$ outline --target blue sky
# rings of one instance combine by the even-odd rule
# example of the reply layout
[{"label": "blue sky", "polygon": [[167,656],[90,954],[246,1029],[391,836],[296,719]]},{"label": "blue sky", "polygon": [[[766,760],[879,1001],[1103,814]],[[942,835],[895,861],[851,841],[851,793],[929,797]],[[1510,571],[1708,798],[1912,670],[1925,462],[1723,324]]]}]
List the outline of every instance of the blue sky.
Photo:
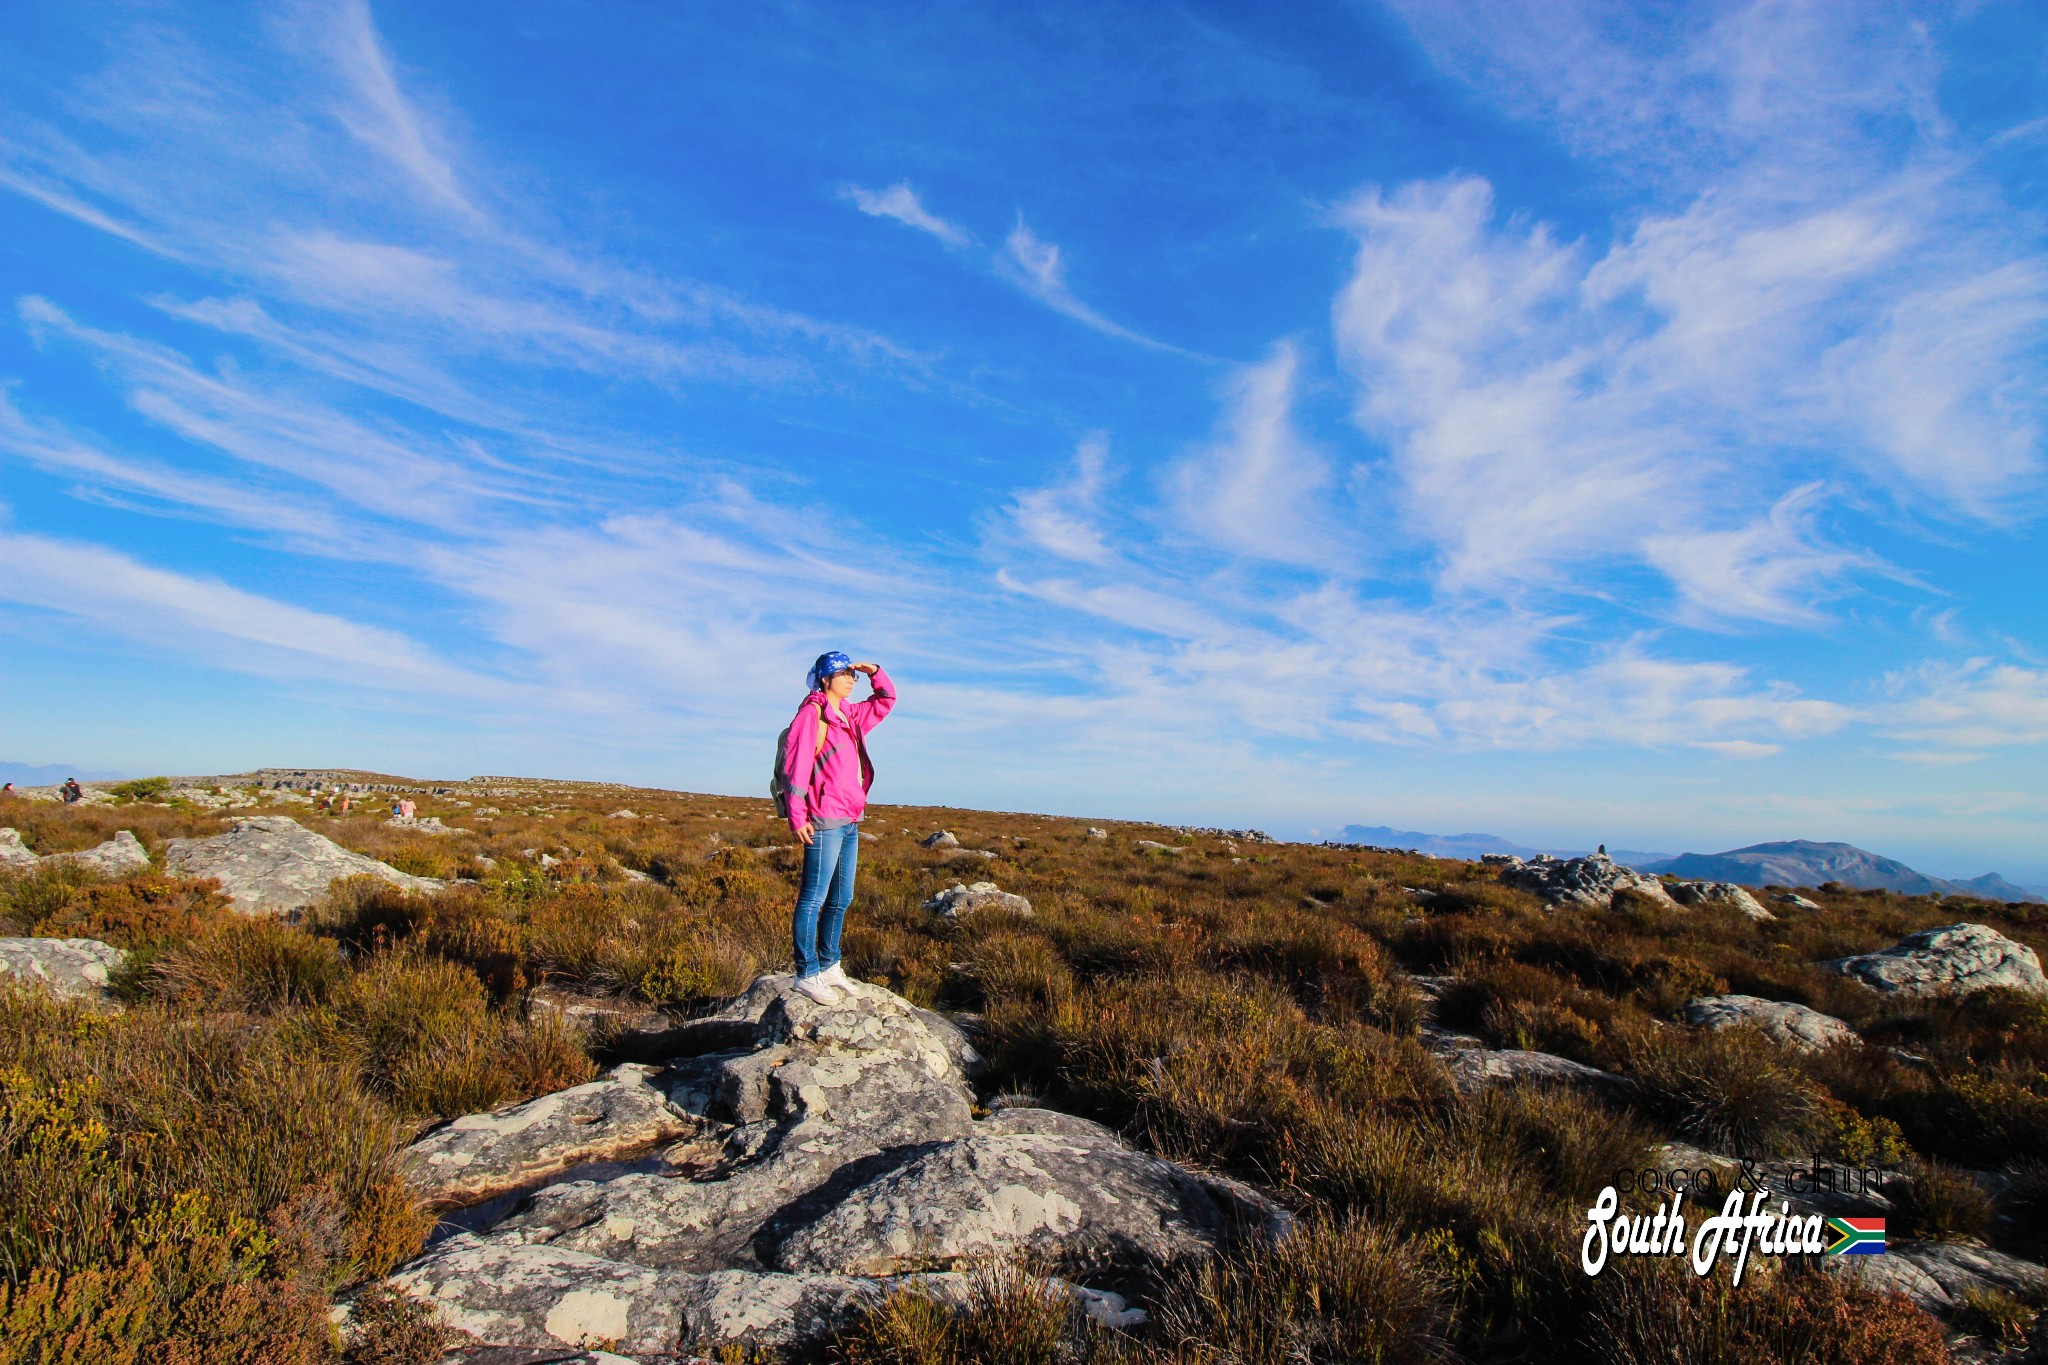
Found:
[{"label": "blue sky", "polygon": [[2042,519],[2048,304],[2048,15],[2038,5],[1410,3],[1320,6],[265,5],[25,5],[0,23],[0,758],[142,772],[326,762],[428,775],[515,771],[752,793],[814,653],[835,646],[889,665],[905,702],[876,743],[881,799],[1330,831],[1350,822],[1679,851],[1793,837],[1850,840],[1942,874],[2048,879],[2048,542]]}]

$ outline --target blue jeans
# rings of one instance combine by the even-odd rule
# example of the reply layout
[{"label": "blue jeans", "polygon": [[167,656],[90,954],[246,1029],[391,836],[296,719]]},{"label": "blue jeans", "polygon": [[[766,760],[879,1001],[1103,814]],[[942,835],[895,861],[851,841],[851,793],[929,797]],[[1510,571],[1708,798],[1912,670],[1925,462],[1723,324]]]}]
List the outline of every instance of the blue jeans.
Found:
[{"label": "blue jeans", "polygon": [[814,822],[812,841],[805,849],[801,887],[793,917],[793,938],[798,975],[807,977],[837,964],[841,959],[840,939],[844,918],[853,896],[859,843],[859,822],[849,821],[826,828]]}]

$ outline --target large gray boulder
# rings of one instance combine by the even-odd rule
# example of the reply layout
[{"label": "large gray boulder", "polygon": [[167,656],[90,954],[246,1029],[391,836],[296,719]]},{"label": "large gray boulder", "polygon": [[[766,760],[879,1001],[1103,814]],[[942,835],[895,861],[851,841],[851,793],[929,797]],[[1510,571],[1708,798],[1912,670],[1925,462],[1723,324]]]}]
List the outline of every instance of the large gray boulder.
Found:
[{"label": "large gray boulder", "polygon": [[1738,1026],[1754,1027],[1780,1044],[1801,1051],[1817,1051],[1841,1043],[1855,1043],[1861,1040],[1853,1028],[1842,1020],[1801,1005],[1739,994],[1694,998],[1683,1007],[1687,1023],[1713,1030]]},{"label": "large gray boulder", "polygon": [[[978,1122],[959,1058],[927,1014],[879,986],[856,982],[835,1004],[821,1005],[794,991],[791,976],[769,976],[716,1012],[670,1031],[679,1056],[665,1068],[622,1068],[602,1082],[643,1135],[670,1120],[686,1126],[703,1165],[657,1172],[632,1166],[538,1186],[503,1210],[478,1206],[470,1230],[440,1243],[393,1278],[438,1303],[446,1320],[488,1345],[551,1347],[613,1340],[620,1351],[673,1352],[737,1340],[765,1350],[807,1350],[867,1301],[910,1286],[957,1297],[960,1266],[985,1253],[1029,1252],[1090,1275],[1142,1274],[1165,1260],[1223,1250],[1239,1238],[1284,1235],[1289,1215],[1255,1189],[1146,1156],[1100,1125],[1051,1111],[1007,1109]],[[416,1154],[447,1153],[446,1167],[537,1174],[578,1158],[569,1126],[596,1103],[592,1087],[578,1087],[551,1109],[541,1100],[454,1125],[423,1141]],[[1112,1296],[1069,1286],[1089,1313],[1123,1314]],[[469,1194],[500,1188],[478,1181]]]},{"label": "large gray boulder", "polygon": [[108,988],[110,972],[119,967],[127,955],[124,951],[97,940],[20,937],[0,938],[0,983],[14,982],[41,987],[56,999],[102,1004],[114,1003]]},{"label": "large gray boulder", "polygon": [[150,866],[149,855],[132,831],[122,830],[103,843],[89,850],[49,855],[43,860],[47,862],[62,860],[109,878],[121,877],[145,870]]},{"label": "large gray boulder", "polygon": [[1725,906],[1739,911],[1751,919],[1760,922],[1774,921],[1777,917],[1764,906],[1744,887],[1728,882],[1694,880],[1665,883],[1665,891],[1673,901],[1684,906]]},{"label": "large gray boulder", "polygon": [[1632,890],[1667,905],[1675,904],[1660,881],[1619,864],[1601,852],[1582,857],[1561,859],[1545,855],[1503,867],[1499,878],[1502,883],[1534,893],[1553,906],[1569,905],[1584,908],[1607,908],[1616,891]]},{"label": "large gray boulder", "polygon": [[1033,912],[1029,900],[1023,896],[1002,891],[995,883],[983,881],[970,884],[955,883],[950,887],[939,892],[925,902],[922,909],[950,920],[990,910],[1004,911],[1023,916],[1030,916]]},{"label": "large gray boulder", "polygon": [[1247,1232],[1281,1232],[1286,1215],[1241,1185],[1201,1175],[1132,1149],[1114,1136],[1012,1132],[973,1135],[939,1145],[858,1188],[781,1240],[774,1259],[782,1270],[877,1275],[970,1265],[979,1258],[1023,1256],[1075,1270],[1107,1272],[1213,1253]]},{"label": "large gray boulder", "polygon": [[1907,935],[1898,945],[1882,951],[1824,962],[1820,965],[1888,995],[1921,996],[1971,993],[2000,986],[2036,995],[2048,995],[2048,982],[2035,951],[1982,924],[1960,923]]},{"label": "large gray boulder", "polygon": [[650,1081],[660,1068],[625,1063],[601,1079],[492,1112],[459,1117],[410,1145],[405,1154],[406,1181],[421,1198],[437,1206],[466,1206],[538,1184],[548,1176],[586,1163],[619,1160],[696,1133],[702,1122],[671,1104],[667,1093]]},{"label": "large gray boulder", "polygon": [[212,837],[174,839],[166,842],[163,859],[166,870],[182,876],[215,878],[238,911],[247,914],[291,914],[318,903],[333,881],[356,876],[373,876],[406,890],[438,891],[445,883],[400,872],[384,863],[346,849],[286,816],[259,816],[240,819],[230,832]]}]

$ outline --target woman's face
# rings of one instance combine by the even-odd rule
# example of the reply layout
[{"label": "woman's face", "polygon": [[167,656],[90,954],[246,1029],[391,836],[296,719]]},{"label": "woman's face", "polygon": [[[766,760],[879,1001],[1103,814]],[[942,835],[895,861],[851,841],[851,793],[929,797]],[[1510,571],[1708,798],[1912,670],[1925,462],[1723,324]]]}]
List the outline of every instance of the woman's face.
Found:
[{"label": "woman's face", "polygon": [[826,683],[825,690],[833,700],[842,700],[849,695],[853,689],[856,675],[853,670],[843,670],[830,676]]}]

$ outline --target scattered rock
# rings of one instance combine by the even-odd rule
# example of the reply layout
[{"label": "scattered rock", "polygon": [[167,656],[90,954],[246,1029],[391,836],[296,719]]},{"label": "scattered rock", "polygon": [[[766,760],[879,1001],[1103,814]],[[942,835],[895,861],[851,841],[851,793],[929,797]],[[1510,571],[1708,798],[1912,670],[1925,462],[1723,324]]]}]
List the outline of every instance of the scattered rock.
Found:
[{"label": "scattered rock", "polygon": [[665,1092],[649,1080],[658,1068],[629,1064],[616,1067],[602,1079],[492,1112],[459,1117],[416,1142],[404,1153],[408,1185],[423,1199],[439,1207],[475,1204],[535,1183],[556,1172],[588,1162],[615,1160],[697,1132],[702,1123],[673,1106]]},{"label": "scattered rock", "polygon": [[216,878],[238,911],[247,914],[291,914],[318,902],[334,880],[367,874],[408,890],[429,891],[443,887],[443,882],[404,874],[381,862],[350,851],[285,816],[259,816],[240,819],[231,832],[207,838],[178,838],[166,842],[163,859],[165,869],[183,876]]},{"label": "scattered rock", "polygon": [[1134,847],[1143,852],[1167,855],[1179,854],[1186,851],[1186,846],[1173,846],[1150,840],[1136,840]]},{"label": "scattered rock", "polygon": [[1630,1089],[1628,1079],[1555,1054],[1521,1049],[1491,1049],[1483,1047],[1456,1051],[1444,1057],[1457,1089],[1469,1094],[1497,1085],[1541,1084],[1569,1086],[1616,1097]]},{"label": "scattered rock", "polygon": [[121,964],[128,954],[99,940],[71,938],[0,937],[0,979],[43,986],[53,998],[109,1005],[116,1003],[107,988],[110,972]]},{"label": "scattered rock", "polygon": [[941,829],[928,835],[919,841],[921,847],[928,848],[959,848],[959,839],[950,831]]},{"label": "scattered rock", "polygon": [[1910,934],[1890,949],[1819,963],[1823,968],[1845,975],[1883,993],[1916,996],[1969,993],[1994,987],[2005,987],[2037,995],[2048,995],[2048,984],[2035,951],[1982,924],[1960,923]]},{"label": "scattered rock", "polygon": [[1756,1028],[1780,1044],[1801,1051],[1818,1051],[1839,1043],[1853,1043],[1861,1041],[1853,1028],[1844,1021],[1795,1003],[1773,1001],[1749,995],[1731,994],[1693,999],[1683,1007],[1687,1023],[1715,1030],[1744,1025]]},{"label": "scattered rock", "polygon": [[383,823],[388,827],[400,829],[432,836],[445,836],[458,834],[463,831],[445,825],[438,816],[409,817],[401,816],[392,816]]},{"label": "scattered rock", "polygon": [[1086,830],[1086,837],[1093,839],[1107,839],[1109,836],[1107,830],[1095,827],[1088,827]]},{"label": "scattered rock", "polygon": [[629,809],[622,809],[617,811],[611,812],[607,818],[632,820],[642,818]]},{"label": "scattered rock", "polygon": [[27,847],[16,829],[9,827],[0,827],[0,866],[27,868],[36,866],[39,861],[38,856]]},{"label": "scattered rock", "polygon": [[1623,890],[1635,891],[1667,905],[1674,903],[1661,882],[1615,862],[1605,854],[1598,853],[1564,860],[1545,855],[1502,868],[1500,882],[1533,892],[1552,905],[1572,905],[1584,908],[1607,908],[1616,892]]},{"label": "scattered rock", "polygon": [[989,910],[1000,910],[1026,916],[1034,913],[1029,900],[1022,896],[1002,891],[995,883],[982,881],[969,884],[956,883],[925,901],[922,909],[950,919]]},{"label": "scattered rock", "polygon": [[1773,895],[1772,899],[1776,902],[1796,909],[1816,911],[1822,908],[1818,903],[1796,893],[1790,892],[1781,892]]},{"label": "scattered rock", "polygon": [[1733,883],[1709,881],[1679,881],[1665,884],[1665,890],[1672,900],[1683,906],[1728,906],[1759,922],[1775,920],[1775,916],[1752,896],[1747,889]]}]

